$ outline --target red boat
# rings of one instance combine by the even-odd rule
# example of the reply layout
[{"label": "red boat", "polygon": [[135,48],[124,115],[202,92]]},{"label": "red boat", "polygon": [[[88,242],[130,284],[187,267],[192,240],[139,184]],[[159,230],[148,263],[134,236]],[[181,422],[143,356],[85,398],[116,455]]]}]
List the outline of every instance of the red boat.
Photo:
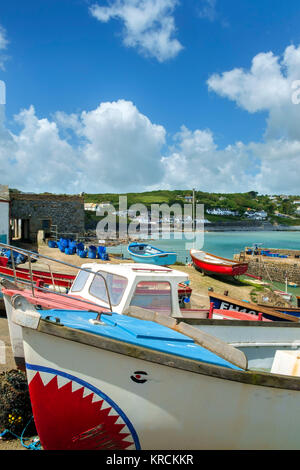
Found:
[{"label": "red boat", "polygon": [[242,275],[247,271],[248,267],[248,263],[239,263],[233,260],[228,259],[216,256],[212,254],[205,252],[201,250],[191,249],[190,251],[190,255],[195,266],[195,267],[208,274],[218,275],[235,276]]},{"label": "red boat", "polygon": [[[75,275],[63,273],[61,273],[32,269],[32,282],[42,281],[46,284],[55,284],[56,286],[60,286],[70,288],[75,278]],[[7,257],[0,257],[0,277],[2,276],[10,280],[14,280],[14,278],[21,281],[31,281],[30,269],[26,268],[20,268],[19,266],[15,266],[15,270],[10,266],[7,265],[8,261]]]}]

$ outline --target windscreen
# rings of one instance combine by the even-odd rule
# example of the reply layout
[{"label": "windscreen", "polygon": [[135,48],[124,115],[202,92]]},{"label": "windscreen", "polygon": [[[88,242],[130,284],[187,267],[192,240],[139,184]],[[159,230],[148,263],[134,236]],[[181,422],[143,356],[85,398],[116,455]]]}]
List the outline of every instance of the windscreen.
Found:
[{"label": "windscreen", "polygon": [[170,315],[172,306],[171,301],[171,287],[169,282],[161,281],[142,281],[137,284],[135,291],[130,304],[132,306],[136,306],[168,315]]},{"label": "windscreen", "polygon": [[107,286],[109,292],[110,300],[112,305],[118,305],[121,301],[127,285],[127,279],[121,276],[115,274],[104,272],[99,271],[97,272],[103,276],[102,278],[100,275],[95,275],[90,287],[89,293],[99,299],[109,304],[109,301],[105,284],[103,277],[105,278]]}]

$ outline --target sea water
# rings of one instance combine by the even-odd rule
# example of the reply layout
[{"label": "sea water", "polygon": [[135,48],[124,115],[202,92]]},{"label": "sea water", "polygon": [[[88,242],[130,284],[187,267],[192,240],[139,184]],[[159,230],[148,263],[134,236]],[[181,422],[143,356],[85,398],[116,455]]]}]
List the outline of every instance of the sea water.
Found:
[{"label": "sea water", "polygon": [[[233,255],[238,253],[243,250],[246,246],[253,246],[258,243],[260,247],[269,248],[294,249],[300,250],[300,231],[252,231],[234,231],[232,232],[212,232],[196,233],[194,239],[191,239],[192,234],[187,234],[188,240],[184,233],[168,234],[162,234],[161,238],[156,240],[150,239],[145,242],[165,251],[175,251],[177,254],[177,260],[186,264],[190,261],[189,250],[192,248],[201,249],[207,252],[226,258],[232,259]],[[115,247],[109,247],[107,252],[116,253],[122,253],[125,258],[130,258],[127,249],[127,245],[120,245]]]},{"label": "sea water", "polygon": [[[175,251],[177,254],[177,261],[187,264],[191,262],[191,260],[189,252],[191,248],[201,249],[207,252],[226,258],[232,259],[234,255],[240,253],[246,246],[250,247],[258,244],[260,247],[272,249],[270,248],[293,249],[300,250],[300,231],[234,231],[232,232],[212,232],[196,233],[194,239],[190,240],[192,234],[188,234],[188,239],[184,238],[184,233],[168,234],[162,234],[161,238],[156,240],[146,240],[146,242],[156,247],[165,251]],[[113,253],[121,253],[125,259],[130,259],[127,249],[127,244],[108,248],[108,252]],[[291,294],[300,296],[300,288],[287,287]],[[274,281],[273,286],[281,290],[285,290],[285,285]]]}]

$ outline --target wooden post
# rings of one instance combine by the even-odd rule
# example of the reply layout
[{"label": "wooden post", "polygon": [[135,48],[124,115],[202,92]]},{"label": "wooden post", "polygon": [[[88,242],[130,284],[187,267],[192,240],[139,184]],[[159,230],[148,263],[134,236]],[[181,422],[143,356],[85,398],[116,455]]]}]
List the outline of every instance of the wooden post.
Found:
[{"label": "wooden post", "polygon": [[210,304],[210,307],[208,317],[210,319],[212,319],[213,316],[214,304],[212,301]]}]

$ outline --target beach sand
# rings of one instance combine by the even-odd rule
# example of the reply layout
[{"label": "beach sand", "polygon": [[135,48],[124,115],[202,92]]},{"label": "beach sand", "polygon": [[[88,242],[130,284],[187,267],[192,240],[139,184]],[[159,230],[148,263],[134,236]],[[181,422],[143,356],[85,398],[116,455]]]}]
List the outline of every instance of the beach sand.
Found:
[{"label": "beach sand", "polygon": [[[236,285],[235,283],[225,282],[203,275],[192,266],[182,266],[176,265],[172,268],[185,272],[189,275],[190,285],[193,289],[191,301],[186,308],[209,308],[208,288],[213,288],[215,292],[223,294],[226,289],[232,297],[243,300],[250,300],[250,293],[253,287]],[[8,325],[5,312],[0,312],[0,341],[3,341],[5,345],[5,363],[0,363],[0,372],[11,370],[16,368],[10,344]],[[77,255],[69,256],[62,253],[57,249],[51,249],[45,246],[39,249],[39,253],[79,266],[91,260],[81,260]],[[0,450],[26,450],[17,438],[10,440],[0,440]],[[63,272],[72,272],[76,273],[76,270],[61,265],[59,269]],[[34,269],[43,268],[42,263],[34,263]],[[54,271],[60,271],[56,268],[59,265],[50,263]],[[127,262],[115,258],[114,262]],[[92,260],[92,262],[105,263],[105,262],[97,260]]]}]

